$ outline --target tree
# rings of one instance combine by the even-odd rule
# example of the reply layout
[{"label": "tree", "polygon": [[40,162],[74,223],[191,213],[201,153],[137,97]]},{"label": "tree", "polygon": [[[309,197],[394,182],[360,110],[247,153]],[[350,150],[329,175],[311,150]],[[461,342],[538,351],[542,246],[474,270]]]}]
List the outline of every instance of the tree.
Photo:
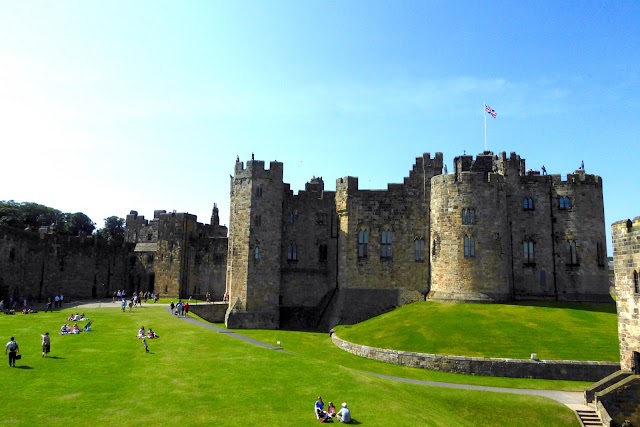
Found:
[{"label": "tree", "polygon": [[73,236],[78,236],[82,231],[88,235],[92,234],[95,229],[95,224],[88,216],[81,212],[65,214],[65,231],[69,234]]},{"label": "tree", "polygon": [[105,238],[110,238],[120,240],[124,240],[125,223],[125,219],[115,216],[111,216],[104,219],[105,227],[99,230],[98,231],[98,235]]}]

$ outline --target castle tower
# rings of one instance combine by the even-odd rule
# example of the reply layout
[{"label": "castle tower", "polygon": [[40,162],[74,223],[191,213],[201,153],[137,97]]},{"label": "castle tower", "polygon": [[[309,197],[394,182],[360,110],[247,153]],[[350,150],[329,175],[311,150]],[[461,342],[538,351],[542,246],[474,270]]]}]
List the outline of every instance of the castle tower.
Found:
[{"label": "castle tower", "polygon": [[245,168],[242,162],[236,161],[235,174],[231,179],[230,224],[228,246],[227,278],[226,283],[230,306],[225,319],[228,328],[261,328],[274,329],[279,327],[279,307],[281,276],[282,211],[284,191],[282,162],[270,162],[270,168],[265,170],[263,161],[250,160]]},{"label": "castle tower", "polygon": [[172,298],[189,298],[191,286],[189,282],[190,276],[189,272],[191,255],[190,241],[194,238],[197,227],[197,217],[191,214],[159,211],[154,213],[158,223],[158,240],[155,267],[156,275],[155,279],[156,283],[155,289],[164,296]]},{"label": "castle tower", "polygon": [[429,243],[431,250],[431,288],[428,298],[440,300],[481,301],[504,301],[510,299],[509,260],[509,242],[504,177],[494,172],[492,153],[484,153],[473,160],[472,156],[461,156],[454,159],[455,173],[434,177],[431,181],[431,238]]},{"label": "castle tower", "polygon": [[638,314],[640,307],[640,250],[637,245],[640,240],[640,217],[636,217],[633,221],[629,220],[619,221],[612,224],[612,235],[614,255],[614,264],[616,299],[618,318],[618,332],[620,344],[620,358],[622,370],[632,371],[636,374],[640,374],[640,320]]}]

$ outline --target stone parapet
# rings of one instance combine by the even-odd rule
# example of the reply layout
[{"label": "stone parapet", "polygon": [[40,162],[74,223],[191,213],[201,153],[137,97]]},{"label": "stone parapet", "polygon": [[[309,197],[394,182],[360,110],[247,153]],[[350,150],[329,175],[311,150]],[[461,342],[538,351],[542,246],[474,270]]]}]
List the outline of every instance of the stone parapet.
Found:
[{"label": "stone parapet", "polygon": [[335,345],[348,352],[366,358],[406,366],[462,374],[519,378],[549,379],[579,381],[596,381],[620,369],[620,364],[611,362],[535,360],[498,358],[489,358],[443,355],[412,352],[378,348],[351,343],[332,334],[332,340]]}]

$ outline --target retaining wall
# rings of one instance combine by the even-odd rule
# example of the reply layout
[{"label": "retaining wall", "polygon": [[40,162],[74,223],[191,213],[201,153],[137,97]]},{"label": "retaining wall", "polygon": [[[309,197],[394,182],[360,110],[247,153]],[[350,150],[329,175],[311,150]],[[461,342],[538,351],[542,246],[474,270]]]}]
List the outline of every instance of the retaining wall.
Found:
[{"label": "retaining wall", "polygon": [[377,348],[348,342],[332,334],[332,340],[335,345],[348,352],[359,356],[380,361],[412,367],[455,373],[488,376],[585,381],[595,382],[607,376],[620,369],[620,364],[611,362],[535,360],[454,356],[420,353]]}]

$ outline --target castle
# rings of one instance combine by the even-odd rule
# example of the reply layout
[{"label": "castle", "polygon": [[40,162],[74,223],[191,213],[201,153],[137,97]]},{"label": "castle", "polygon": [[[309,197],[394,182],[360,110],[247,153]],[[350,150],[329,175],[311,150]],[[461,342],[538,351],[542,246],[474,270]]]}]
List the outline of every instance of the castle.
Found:
[{"label": "castle", "polygon": [[475,157],[465,155],[454,158],[454,173],[444,174],[442,153],[419,156],[403,184],[389,184],[387,190],[360,190],[355,176],[337,179],[335,192],[325,191],[322,178],[314,178],[296,196],[283,181],[283,163],[271,162],[267,170],[263,161],[236,162],[234,175],[231,179],[231,201],[226,286],[231,303],[225,319],[229,327],[268,328],[289,327],[326,328],[336,324],[360,321],[394,307],[424,298],[453,301],[496,302],[522,300],[610,301],[606,255],[602,182],[601,177],[586,174],[583,167],[563,179],[558,175],[545,175],[525,169],[525,161],[515,154],[485,152]]},{"label": "castle", "polygon": [[5,232],[0,244],[0,292],[3,298],[22,295],[41,299],[59,292],[78,299],[112,294],[116,289],[154,291],[170,298],[211,295],[216,300],[229,296],[224,319],[230,328],[281,328],[326,330],[338,323],[355,323],[404,304],[426,298],[447,301],[497,302],[527,300],[610,301],[606,256],[602,178],[586,173],[583,167],[562,179],[560,175],[548,175],[525,169],[525,161],[515,154],[483,152],[475,157],[467,155],[455,157],[452,173],[446,173],[442,153],[419,156],[402,184],[389,184],[386,190],[359,190],[357,177],[338,178],[335,191],[325,191],[323,178],[314,178],[296,195],[283,180],[283,163],[251,160],[245,164],[237,159],[230,183],[230,229],[219,224],[218,210],[214,204],[210,225],[197,222],[196,215],[158,210],[149,221],[135,211],[127,215],[125,242],[121,245],[101,243],[91,236],[72,246],[46,230],[36,237],[20,230]]}]

